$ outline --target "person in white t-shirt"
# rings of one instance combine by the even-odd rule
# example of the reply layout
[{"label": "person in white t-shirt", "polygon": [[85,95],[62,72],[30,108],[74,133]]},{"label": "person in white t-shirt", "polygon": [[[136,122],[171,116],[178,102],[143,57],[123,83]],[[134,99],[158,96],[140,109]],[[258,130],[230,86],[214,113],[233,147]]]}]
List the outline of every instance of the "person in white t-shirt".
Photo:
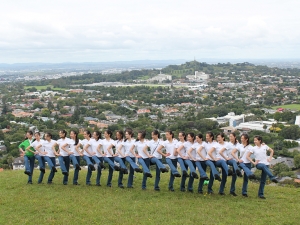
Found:
[{"label": "person in white t-shirt", "polygon": [[125,151],[125,157],[126,161],[130,164],[130,168],[128,177],[127,188],[133,188],[133,184],[134,172],[142,173],[143,172],[136,163],[135,152],[133,148],[131,151],[131,149],[134,144],[136,140],[133,137],[133,131],[131,128],[127,128],[125,131],[125,139],[122,145],[124,147]]},{"label": "person in white t-shirt", "polygon": [[209,180],[209,179],[206,173],[206,169],[207,165],[206,166],[205,160],[206,152],[204,147],[203,146],[203,135],[201,134],[197,134],[194,143],[187,152],[191,161],[193,161],[198,169],[201,177],[199,182],[198,189],[198,193],[201,193],[200,188],[200,182],[205,180]]},{"label": "person in white t-shirt", "polygon": [[[244,173],[243,180],[242,192],[242,196],[247,197],[248,197],[247,191],[248,183],[248,178],[251,179],[255,179],[255,175],[252,173],[251,168],[251,164],[249,160],[247,159],[247,155],[250,150],[252,147],[249,142],[249,138],[248,134],[242,134],[241,137],[241,145],[238,145],[237,148],[233,149],[231,154],[233,157],[238,163],[239,167],[243,169]],[[238,154],[239,152],[239,156]]]},{"label": "person in white t-shirt", "polygon": [[[247,158],[252,164],[256,166],[257,169],[262,170],[260,184],[258,192],[258,197],[262,199],[265,199],[264,193],[264,189],[266,181],[267,176],[269,176],[270,180],[275,183],[278,183],[278,181],[269,169],[269,164],[272,159],[274,151],[269,147],[266,145],[262,145],[263,141],[261,136],[256,136],[255,135],[254,140],[255,147],[253,147],[250,151],[247,156]],[[251,155],[252,153],[253,155],[254,153],[255,161],[252,160]],[[267,151],[271,152],[269,157],[268,158]]]},{"label": "person in white t-shirt", "polygon": [[45,141],[43,141],[40,145],[36,147],[37,149],[37,151],[41,152],[42,150],[40,149],[44,149],[44,158],[48,165],[51,171],[48,177],[48,184],[52,184],[53,178],[54,178],[55,172],[57,172],[56,167],[55,169],[56,163],[55,156],[58,155],[54,147],[54,146],[56,143],[56,141],[52,140],[52,134],[50,133],[45,133],[44,138],[45,136]]},{"label": "person in white t-shirt", "polygon": [[76,131],[72,130],[71,132],[70,130],[70,137],[65,144],[61,147],[64,151],[68,152],[70,159],[72,162],[74,169],[73,185],[78,185],[78,182],[79,170],[81,170],[80,165],[80,156],[84,155],[79,151],[78,146],[79,148],[80,142],[79,144],[78,134]]},{"label": "person in white t-shirt", "polygon": [[69,139],[65,136],[67,136],[67,132],[64,130],[60,130],[59,133],[60,139],[55,142],[57,143],[53,146],[55,147],[58,146],[58,154],[59,152],[58,158],[61,170],[63,175],[64,175],[63,180],[63,184],[66,185],[67,185],[68,181],[69,171],[70,163],[69,150],[61,148],[64,145],[68,142]]},{"label": "person in white t-shirt", "polygon": [[[159,191],[160,189],[159,185],[160,179],[160,175],[161,171],[163,173],[168,172],[167,168],[163,165],[162,160],[162,155],[157,152],[157,150],[162,140],[160,140],[160,134],[157,130],[153,130],[151,134],[152,136],[152,140],[148,141],[145,147],[144,151],[148,156],[150,159],[150,164],[155,165],[156,165],[156,176],[154,186],[154,190]],[[148,147],[149,149],[151,151],[148,151]]]},{"label": "person in white t-shirt", "polygon": [[102,148],[103,156],[104,161],[108,163],[109,165],[109,170],[107,182],[107,186],[110,187],[112,186],[111,181],[112,181],[113,173],[114,170],[119,171],[122,169],[118,166],[114,164],[114,153],[111,147],[112,146],[113,146],[115,142],[111,137],[112,137],[112,133],[110,130],[106,130],[104,133],[104,138],[99,146]]},{"label": "person in white t-shirt", "polygon": [[[166,161],[169,166],[171,170],[170,177],[169,186],[168,184],[168,189],[173,192],[174,190],[174,181],[175,177],[181,177],[177,169],[177,154],[176,147],[178,142],[175,138],[174,140],[174,134],[173,132],[169,130],[170,131],[166,131],[166,140],[161,143],[157,150],[158,153],[165,157],[166,157]],[[166,153],[163,153],[162,150],[164,148],[166,149]]]},{"label": "person in white t-shirt", "polygon": [[143,173],[142,188],[144,190],[146,190],[146,185],[147,177],[148,177],[152,178],[152,174],[150,172],[150,159],[147,154],[146,155],[145,148],[147,143],[145,139],[146,133],[145,131],[139,131],[138,134],[138,141],[136,141],[133,145],[130,150],[130,152],[133,152],[134,149],[136,149],[137,153],[133,153],[136,155],[134,156],[138,158],[139,165],[140,163],[143,169]]},{"label": "person in white t-shirt", "polygon": [[29,151],[32,146],[35,150],[34,154],[36,159],[38,160],[40,170],[40,174],[38,180],[38,184],[42,183],[43,178],[45,173],[45,162],[44,157],[45,153],[43,148],[42,147],[38,149],[37,150],[37,146],[42,145],[43,141],[45,141],[40,138],[40,134],[39,132],[35,132],[34,137],[35,135],[35,141],[34,141],[25,149]]}]

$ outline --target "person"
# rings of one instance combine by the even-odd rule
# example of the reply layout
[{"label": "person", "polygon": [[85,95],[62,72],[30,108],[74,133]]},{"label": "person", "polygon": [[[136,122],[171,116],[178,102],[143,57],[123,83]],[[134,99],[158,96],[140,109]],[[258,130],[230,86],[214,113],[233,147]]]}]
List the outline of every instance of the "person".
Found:
[{"label": "person", "polygon": [[42,145],[43,141],[45,141],[40,138],[40,134],[39,132],[35,132],[34,137],[35,135],[35,141],[32,142],[26,149],[26,150],[30,151],[31,147],[34,148],[35,152],[34,150],[35,159],[37,159],[39,164],[40,174],[38,180],[38,184],[41,184],[45,173],[45,162],[44,157],[45,153],[43,148],[37,149],[37,146]]},{"label": "person", "polygon": [[[185,182],[187,177],[189,176],[188,189],[189,192],[193,192],[193,185],[194,179],[198,179],[199,178],[196,172],[195,165],[189,158],[189,156],[187,153],[188,149],[190,149],[194,142],[195,137],[194,133],[188,133],[186,136],[184,132],[180,132],[178,138],[179,136],[179,141],[177,144],[177,154],[178,152],[177,158],[181,168],[182,168],[183,172],[181,180],[180,189],[180,190],[184,192],[185,190]],[[190,173],[188,176],[187,169],[188,168],[190,168]],[[184,140],[187,138],[187,141]]]},{"label": "person", "polygon": [[[78,147],[79,145],[78,133],[76,131],[72,130],[70,132],[70,137],[71,138],[67,139],[66,143],[62,145],[61,149],[68,153],[69,157],[72,162],[74,168],[73,185],[79,185],[78,182],[79,170],[81,170],[80,163],[80,156],[84,155],[79,151]],[[68,146],[69,150],[67,150],[67,148]]]},{"label": "person", "polygon": [[146,190],[146,185],[147,179],[148,177],[152,178],[152,174],[150,172],[150,159],[144,150],[146,146],[147,147],[145,138],[146,134],[146,132],[144,131],[139,131],[138,134],[138,139],[133,145],[130,150],[130,152],[134,153],[133,151],[135,147],[137,151],[137,153],[135,153],[135,157],[138,158],[138,161],[141,165],[143,169],[143,175],[142,186],[142,190]]},{"label": "person", "polygon": [[[247,155],[247,159],[258,169],[262,171],[261,176],[260,184],[258,192],[258,197],[262,199],[266,199],[264,195],[264,189],[266,181],[267,176],[269,176],[270,180],[275,183],[278,183],[278,181],[269,169],[269,164],[272,159],[274,151],[268,146],[264,144],[263,146],[262,142],[263,143],[262,137],[258,135],[254,137],[254,141],[255,147],[251,148]],[[254,162],[252,158],[251,159],[251,154],[254,154],[255,160]],[[269,157],[268,158],[267,151],[271,152]]]},{"label": "person", "polygon": [[228,167],[226,161],[228,158],[228,157],[225,152],[221,153],[223,149],[227,150],[227,144],[225,141],[225,137],[224,133],[220,133],[217,135],[217,139],[218,143],[210,149],[209,153],[208,153],[210,157],[215,163],[216,166],[222,169],[222,179],[220,184],[219,193],[221,195],[225,195],[224,190],[226,184],[228,173]]},{"label": "person", "polygon": [[[237,148],[234,148],[231,153],[231,154],[238,164],[241,169],[243,169],[244,172],[242,190],[242,196],[244,197],[248,197],[247,191],[248,185],[248,179],[255,179],[255,175],[252,173],[251,168],[251,164],[249,160],[247,159],[247,155],[250,150],[252,147],[249,142],[249,138],[248,134],[242,134],[241,137],[241,145],[238,145]],[[239,156],[238,154],[239,151]]]},{"label": "person", "polygon": [[114,140],[110,137],[112,137],[112,133],[110,130],[106,130],[104,133],[104,138],[98,148],[102,148],[103,156],[103,160],[109,164],[109,171],[107,181],[107,186],[110,187],[112,186],[111,180],[112,182],[113,172],[114,170],[119,171],[121,170],[120,167],[114,164],[114,154],[110,146],[113,146],[114,142]]},{"label": "person", "polygon": [[125,131],[125,139],[122,145],[124,147],[125,153],[125,157],[126,161],[130,164],[130,168],[128,177],[127,188],[133,188],[133,184],[134,172],[142,173],[143,171],[138,166],[135,162],[136,162],[134,147],[132,149],[132,145],[133,147],[136,140],[133,137],[133,131],[131,128],[127,128]]},{"label": "person", "polygon": [[[200,151],[201,152],[203,147],[205,150],[206,154],[205,158],[205,162],[208,167],[210,167],[210,177],[208,185],[208,194],[212,194],[213,192],[212,185],[213,187],[214,179],[221,181],[221,178],[218,171],[217,170],[215,165],[215,161],[210,157],[209,152],[217,143],[214,140],[214,134],[210,131],[206,133],[206,142],[204,142],[202,147],[198,150],[198,152]],[[198,190],[198,193],[203,193],[203,188],[204,180],[202,179],[201,178]]]},{"label": "person", "polygon": [[26,139],[18,146],[21,154],[24,158],[25,166],[25,174],[28,175],[28,180],[27,184],[32,184],[32,177],[34,168],[35,154],[34,156],[35,149],[31,147],[27,150],[28,146],[30,146],[34,141],[33,136],[33,132],[30,130],[26,132]]},{"label": "person", "polygon": [[54,176],[57,171],[55,167],[56,165],[56,160],[55,156],[58,155],[56,151],[53,147],[56,143],[56,141],[54,140],[52,140],[52,134],[47,132],[44,136],[45,140],[39,145],[36,147],[37,151],[41,152],[42,151],[41,148],[43,148],[45,153],[44,154],[44,159],[48,164],[50,171],[51,171],[48,177],[47,185],[48,184],[52,184]]},{"label": "person", "polygon": [[[155,130],[151,132],[152,140],[148,141],[146,144],[144,151],[146,155],[150,158],[150,165],[156,165],[156,174],[154,186],[154,190],[156,191],[160,191],[159,183],[160,181],[160,175],[161,171],[163,173],[168,172],[168,169],[163,165],[162,160],[162,155],[157,152],[158,147],[161,141],[159,138],[160,138],[160,133],[156,130]],[[148,149],[149,147],[150,151],[148,153]]]},{"label": "person", "polygon": [[[56,144],[52,147],[56,148],[54,147],[58,146],[58,158],[61,170],[63,175],[64,175],[63,180],[63,184],[66,185],[67,185],[68,181],[69,171],[70,163],[70,159],[69,155],[73,153],[65,148],[61,148],[69,142],[69,138],[67,138],[67,132],[64,130],[60,130],[59,133],[60,139],[56,141]],[[79,167],[78,162],[76,165]]]},{"label": "person", "polygon": [[[157,150],[158,153],[165,157],[166,157],[166,161],[169,166],[171,170],[169,183],[168,188],[170,191],[174,192],[174,181],[175,177],[181,177],[177,169],[177,154],[176,147],[178,142],[175,138],[174,140],[174,134],[171,130],[167,130],[169,131],[166,131],[166,140],[161,143]],[[162,150],[164,148],[166,149],[166,153],[163,153]]]},{"label": "person", "polygon": [[[209,179],[205,171],[206,171],[206,166],[207,168],[205,161],[206,152],[204,147],[203,146],[203,135],[201,134],[197,134],[195,140],[194,144],[188,149],[187,153],[192,162],[194,162],[195,165],[198,169],[200,174],[200,178],[198,186],[198,193],[201,193],[200,188],[200,181],[202,180],[204,181]],[[201,146],[201,150],[200,152],[200,148]]]},{"label": "person", "polygon": [[84,159],[87,165],[88,165],[88,169],[86,177],[86,185],[91,186],[91,180],[90,180],[92,175],[92,171],[95,171],[95,168],[92,162],[92,156],[94,155],[92,147],[90,144],[88,144],[91,139],[92,135],[90,131],[88,130],[87,130],[83,132],[84,139],[79,142],[80,144],[83,148],[83,161]]}]

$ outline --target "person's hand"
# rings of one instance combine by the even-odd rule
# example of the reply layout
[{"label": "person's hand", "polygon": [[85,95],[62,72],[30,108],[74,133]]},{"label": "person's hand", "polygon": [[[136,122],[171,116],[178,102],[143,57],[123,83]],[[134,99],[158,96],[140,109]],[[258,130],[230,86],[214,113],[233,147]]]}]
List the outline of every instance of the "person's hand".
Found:
[{"label": "person's hand", "polygon": [[70,155],[75,154],[72,152],[67,153]]},{"label": "person's hand", "polygon": [[166,153],[166,157],[167,157],[171,155],[170,153]]},{"label": "person's hand", "polygon": [[238,160],[239,163],[243,163],[243,160],[241,159]]}]

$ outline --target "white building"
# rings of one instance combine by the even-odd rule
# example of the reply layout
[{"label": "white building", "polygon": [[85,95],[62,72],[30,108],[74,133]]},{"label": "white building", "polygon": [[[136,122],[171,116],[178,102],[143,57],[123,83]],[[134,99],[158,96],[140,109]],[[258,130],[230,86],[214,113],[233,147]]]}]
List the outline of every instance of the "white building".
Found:
[{"label": "white building", "polygon": [[171,81],[172,80],[172,76],[171,75],[163,74],[160,72],[161,73],[156,76],[152,78],[148,79],[148,82],[158,81],[160,83],[164,81],[169,80]]},{"label": "white building", "polygon": [[[273,122],[267,121],[252,121],[248,122],[240,123],[236,128],[236,129],[241,130],[246,129],[244,128],[248,129],[253,130],[258,130],[268,132],[270,132],[269,128],[272,126]],[[266,124],[267,128],[265,130],[264,127]]]},{"label": "white building", "polygon": [[209,78],[209,74],[207,74],[203,72],[201,72],[195,71],[195,75],[187,75],[186,78],[192,81],[207,81]]},{"label": "white building", "polygon": [[229,122],[229,126],[234,127],[238,126],[239,124],[244,122],[245,115],[246,116],[250,116],[254,114],[246,114],[248,115],[243,114],[239,115],[235,115],[234,111],[227,114],[229,115],[227,115],[222,117],[212,118],[206,118],[218,122],[218,124],[223,124]]},{"label": "white building", "polygon": [[298,115],[297,117],[296,115],[295,125],[296,125],[300,126],[300,115]]}]

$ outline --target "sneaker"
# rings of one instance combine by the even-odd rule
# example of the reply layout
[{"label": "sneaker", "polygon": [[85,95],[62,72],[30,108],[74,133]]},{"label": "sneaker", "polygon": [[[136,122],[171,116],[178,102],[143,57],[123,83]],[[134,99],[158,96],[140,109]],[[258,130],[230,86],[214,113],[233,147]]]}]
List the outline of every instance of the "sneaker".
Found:
[{"label": "sneaker", "polygon": [[252,173],[249,177],[250,180],[252,180],[256,179],[256,176],[253,174]]},{"label": "sneaker", "polygon": [[119,166],[115,165],[114,168],[116,171],[120,171],[121,169]]},{"label": "sneaker", "polygon": [[166,168],[160,168],[160,170],[163,174],[164,173],[168,172],[168,169]]},{"label": "sneaker", "polygon": [[208,180],[210,179],[206,176],[207,177],[201,177],[200,180]]},{"label": "sneaker", "polygon": [[228,176],[232,176],[233,175],[233,171],[230,169],[228,169]]},{"label": "sneaker", "polygon": [[24,171],[24,175],[25,174],[29,176],[31,176],[31,175],[30,171]]},{"label": "sneaker", "polygon": [[63,175],[68,176],[69,176],[69,173],[67,172],[62,172]]},{"label": "sneaker", "polygon": [[80,166],[78,165],[80,164],[76,164],[76,168],[77,170],[81,170]]},{"label": "sneaker", "polygon": [[219,181],[221,182],[222,181],[221,177],[217,174],[215,174],[214,178]]},{"label": "sneaker", "polygon": [[271,181],[275,183],[278,183],[278,180],[275,178],[274,177]]},{"label": "sneaker", "polygon": [[169,188],[169,191],[174,192],[175,191],[174,188]]},{"label": "sneaker", "polygon": [[263,196],[259,196],[260,199],[265,199],[267,198]]},{"label": "sneaker", "polygon": [[236,173],[238,177],[243,177],[241,171],[240,170],[236,170]]},{"label": "sneaker", "polygon": [[246,194],[242,194],[243,197],[248,197],[248,195]]},{"label": "sneaker", "polygon": [[196,172],[192,172],[192,175],[194,179],[199,179],[199,177],[197,173]]},{"label": "sneaker", "polygon": [[94,165],[91,164],[87,167],[89,167],[91,171],[95,171],[95,169]]},{"label": "sneaker", "polygon": [[141,170],[143,169],[138,168],[135,168],[134,171],[140,173],[144,172]]},{"label": "sneaker", "polygon": [[234,192],[230,192],[230,195],[235,196],[236,196],[238,195]]},{"label": "sneaker", "polygon": [[175,172],[174,177],[180,177],[182,176],[178,173],[176,173]]},{"label": "sneaker", "polygon": [[188,177],[188,174],[186,170],[185,170],[181,173],[183,173],[183,176]]},{"label": "sneaker", "polygon": [[128,170],[124,168],[122,169],[121,169],[123,173],[124,174],[128,174]]},{"label": "sneaker", "polygon": [[106,168],[104,164],[105,163],[100,162],[100,167],[104,169]]},{"label": "sneaker", "polygon": [[219,193],[219,195],[225,196],[225,194],[226,193],[223,192]]},{"label": "sneaker", "polygon": [[124,189],[124,186],[122,185],[120,185],[119,188]]},{"label": "sneaker", "polygon": [[152,178],[152,174],[150,173],[145,173],[145,176],[148,177]]},{"label": "sneaker", "polygon": [[101,186],[101,184],[96,184],[96,186]]},{"label": "sneaker", "polygon": [[40,171],[43,173],[45,173],[45,168],[41,168]]},{"label": "sneaker", "polygon": [[203,194],[203,191],[198,191],[198,194]]},{"label": "sneaker", "polygon": [[27,184],[33,184],[32,181],[28,181]]}]

